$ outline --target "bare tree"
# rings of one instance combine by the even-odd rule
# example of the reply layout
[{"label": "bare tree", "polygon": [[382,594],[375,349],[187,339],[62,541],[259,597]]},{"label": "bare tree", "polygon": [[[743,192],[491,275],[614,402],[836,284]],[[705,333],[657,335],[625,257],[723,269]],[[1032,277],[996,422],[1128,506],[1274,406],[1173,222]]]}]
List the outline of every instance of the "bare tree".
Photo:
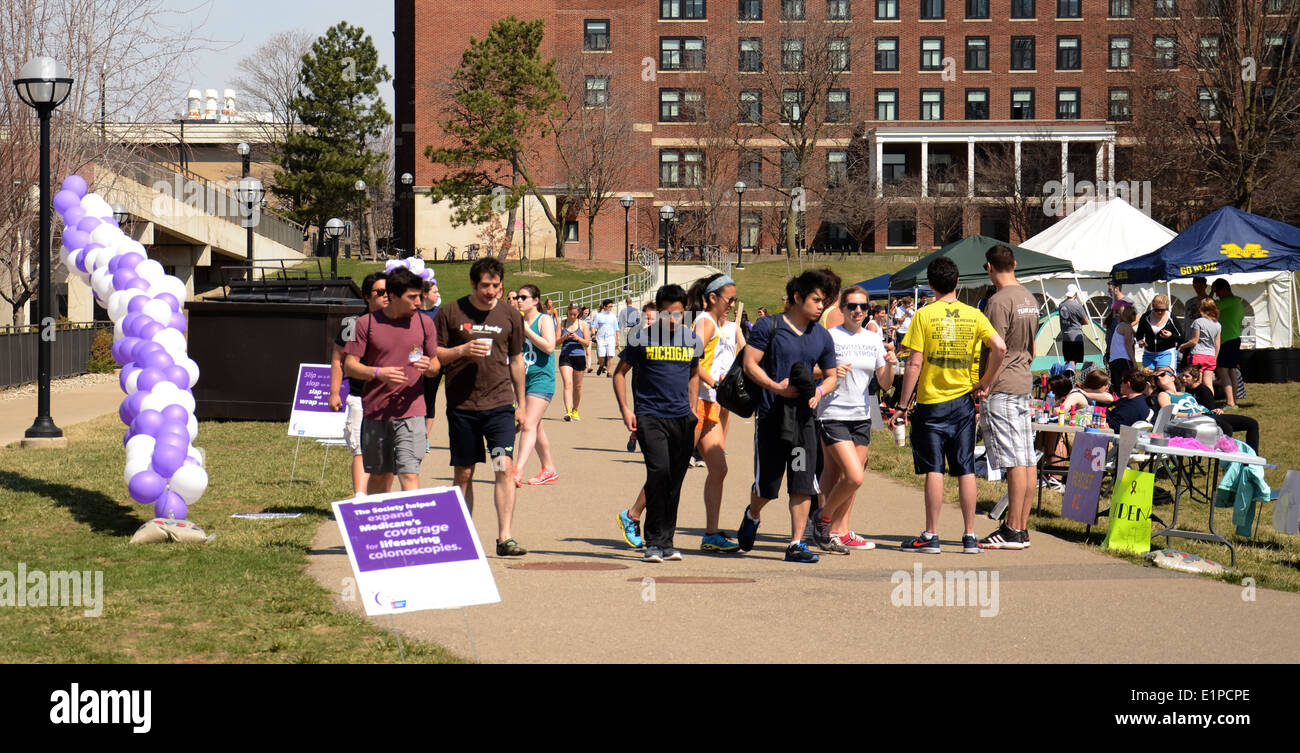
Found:
[{"label": "bare tree", "polygon": [[[103,181],[137,158],[134,147],[106,137],[100,121],[156,121],[173,108],[178,73],[184,73],[184,61],[201,49],[212,49],[212,42],[198,37],[193,30],[204,22],[212,4],[204,2],[185,12],[170,9],[163,0],[10,0],[0,6],[0,62],[10,81],[26,61],[45,54],[65,64],[74,82],[69,98],[53,113],[51,124],[51,168],[56,192],[61,175],[94,172],[93,190],[108,188]],[[35,111],[21,101],[8,83],[0,88],[0,208],[0,299],[12,309],[12,322],[23,320],[22,308],[34,297],[37,271],[38,223],[39,136]],[[60,264],[56,254],[51,263]]]},{"label": "bare tree", "polygon": [[257,120],[270,143],[282,144],[297,123],[297,115],[291,103],[300,90],[302,57],[309,52],[316,37],[306,30],[297,29],[276,33],[249,55],[242,58],[236,65],[240,73],[233,82],[243,98],[245,111],[263,116]]}]

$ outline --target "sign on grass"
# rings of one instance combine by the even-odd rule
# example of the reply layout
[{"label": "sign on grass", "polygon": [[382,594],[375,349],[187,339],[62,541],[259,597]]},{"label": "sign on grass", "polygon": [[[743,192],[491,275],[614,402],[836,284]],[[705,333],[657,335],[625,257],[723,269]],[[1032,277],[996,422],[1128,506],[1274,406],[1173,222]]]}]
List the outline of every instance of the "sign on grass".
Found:
[{"label": "sign on grass", "polygon": [[1063,500],[1063,517],[1089,525],[1096,524],[1101,486],[1109,443],[1109,437],[1101,434],[1083,432],[1075,436]]},{"label": "sign on grass", "polygon": [[332,503],[357,581],[357,587],[368,615],[394,614],[429,609],[439,609],[500,602],[500,595],[458,486],[362,497]]},{"label": "sign on grass", "polygon": [[[332,411],[329,405],[330,366],[326,364],[300,364],[288,430],[290,436],[330,439],[343,437],[346,420],[346,410]],[[349,392],[346,377],[340,386],[340,399],[345,405]]]}]

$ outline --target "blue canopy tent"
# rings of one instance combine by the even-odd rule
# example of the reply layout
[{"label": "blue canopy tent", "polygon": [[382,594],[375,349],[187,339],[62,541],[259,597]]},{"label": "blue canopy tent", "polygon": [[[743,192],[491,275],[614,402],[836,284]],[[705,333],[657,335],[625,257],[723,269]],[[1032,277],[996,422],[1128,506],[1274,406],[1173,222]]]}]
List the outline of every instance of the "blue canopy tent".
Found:
[{"label": "blue canopy tent", "polygon": [[928,295],[932,292],[929,287],[925,286],[891,289],[889,283],[892,273],[887,273],[876,277],[856,283],[856,286],[864,289],[870,298],[887,298],[891,296],[922,294]]},{"label": "blue canopy tent", "polygon": [[1300,268],[1300,228],[1226,206],[1195,222],[1165,245],[1150,253],[1119,263],[1113,267],[1111,277],[1123,283],[1140,283],[1196,276],[1219,276],[1236,273],[1293,271]]}]

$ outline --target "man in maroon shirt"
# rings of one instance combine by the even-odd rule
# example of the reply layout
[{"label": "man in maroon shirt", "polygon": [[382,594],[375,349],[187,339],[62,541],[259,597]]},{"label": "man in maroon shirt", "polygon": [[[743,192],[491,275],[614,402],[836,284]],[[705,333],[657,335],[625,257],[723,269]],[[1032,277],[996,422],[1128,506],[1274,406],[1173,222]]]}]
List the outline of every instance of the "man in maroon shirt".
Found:
[{"label": "man in maroon shirt", "polygon": [[362,455],[365,471],[370,474],[367,489],[368,494],[381,494],[390,491],[394,472],[398,477],[403,491],[419,489],[418,476],[426,445],[423,377],[439,373],[436,330],[426,317],[416,315],[422,296],[423,281],[408,269],[395,269],[386,280],[388,296],[384,308],[359,318],[354,329],[354,338],[346,345],[344,369],[347,375],[368,383],[363,400]]}]

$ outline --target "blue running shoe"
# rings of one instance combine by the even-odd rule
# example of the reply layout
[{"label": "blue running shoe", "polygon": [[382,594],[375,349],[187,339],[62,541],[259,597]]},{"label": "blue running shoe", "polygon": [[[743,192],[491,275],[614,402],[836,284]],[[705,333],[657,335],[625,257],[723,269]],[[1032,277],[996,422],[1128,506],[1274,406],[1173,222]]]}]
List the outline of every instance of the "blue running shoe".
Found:
[{"label": "blue running shoe", "polygon": [[737,540],[739,548],[744,551],[748,551],[752,550],[756,537],[759,523],[750,519],[747,511],[742,513],[742,522],[738,530]]},{"label": "blue running shoe", "polygon": [[819,562],[819,555],[812,553],[804,542],[800,542],[788,545],[785,555],[785,561],[789,562],[810,563],[815,563]]},{"label": "blue running shoe", "polygon": [[703,539],[700,547],[702,551],[710,551],[728,553],[733,553],[739,551],[740,547],[738,544],[728,539],[721,531],[706,535]]},{"label": "blue running shoe", "polygon": [[639,549],[644,546],[644,541],[641,534],[640,523],[639,521],[631,519],[627,510],[619,512],[618,518],[620,530],[625,540],[632,548]]}]

